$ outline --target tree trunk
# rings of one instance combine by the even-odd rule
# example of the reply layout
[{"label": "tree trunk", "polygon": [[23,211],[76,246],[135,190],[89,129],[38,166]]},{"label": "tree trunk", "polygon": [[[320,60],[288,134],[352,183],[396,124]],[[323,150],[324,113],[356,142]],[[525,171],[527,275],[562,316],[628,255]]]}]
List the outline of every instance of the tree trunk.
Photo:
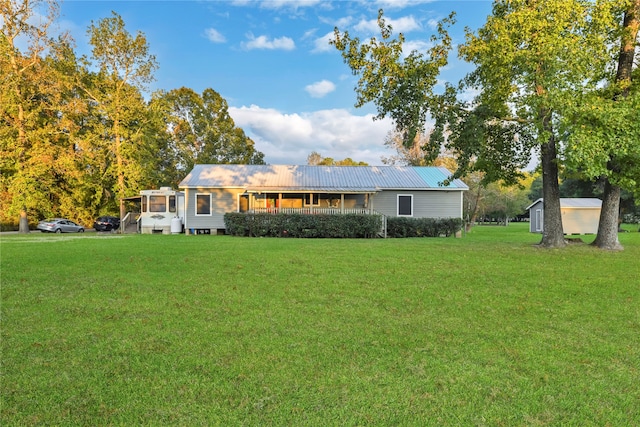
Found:
[{"label": "tree trunk", "polygon": [[619,206],[621,190],[620,187],[612,184],[606,179],[604,188],[603,201],[599,223],[597,236],[593,244],[601,249],[614,250],[623,250],[623,246],[618,242],[618,231],[619,225],[618,221],[619,215]]},{"label": "tree trunk", "polygon": [[27,216],[26,208],[22,208],[20,212],[19,227],[19,231],[17,231],[21,234],[25,234],[30,232],[29,230],[29,226]]},{"label": "tree trunk", "polygon": [[[628,96],[631,85],[632,74],[637,35],[640,25],[639,11],[640,7],[640,0],[635,0],[629,7],[624,16],[623,27],[623,32],[616,76],[616,82],[620,85],[619,90],[614,99]],[[623,246],[618,242],[618,225],[620,197],[621,191],[620,187],[611,183],[609,179],[605,178],[605,186],[597,236],[593,244],[601,249],[612,250],[623,250]],[[616,172],[616,159],[612,157],[608,163],[608,170]]]},{"label": "tree trunk", "polygon": [[[563,232],[558,175],[557,151],[555,138],[550,131],[547,142],[542,145],[541,150],[541,154],[543,189],[543,200],[544,218],[542,239],[540,246],[547,248],[555,248],[564,247],[566,243]],[[545,128],[551,129],[550,118],[544,118]]]},{"label": "tree trunk", "polygon": [[465,227],[465,232],[469,232],[475,223],[479,209],[481,197],[481,192],[482,188],[483,188],[481,184],[478,184],[478,188],[474,205],[470,218],[468,222]]}]

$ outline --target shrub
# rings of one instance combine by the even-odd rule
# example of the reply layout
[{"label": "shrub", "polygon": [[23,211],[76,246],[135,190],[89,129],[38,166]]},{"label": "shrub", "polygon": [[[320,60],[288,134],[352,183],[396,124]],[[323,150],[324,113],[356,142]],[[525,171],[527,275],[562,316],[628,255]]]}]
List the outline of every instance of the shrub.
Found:
[{"label": "shrub", "polygon": [[443,236],[447,237],[455,234],[462,229],[462,219],[458,218],[417,218],[395,217],[389,217],[387,220],[387,237],[394,237],[398,238],[407,237],[438,237]]},{"label": "shrub", "polygon": [[226,213],[224,219],[227,233],[236,236],[267,237],[333,238],[366,238],[375,237],[381,230],[381,216],[377,215],[349,214],[341,215],[316,214],[312,215],[306,214],[289,214],[281,213],[277,214],[261,213]]}]

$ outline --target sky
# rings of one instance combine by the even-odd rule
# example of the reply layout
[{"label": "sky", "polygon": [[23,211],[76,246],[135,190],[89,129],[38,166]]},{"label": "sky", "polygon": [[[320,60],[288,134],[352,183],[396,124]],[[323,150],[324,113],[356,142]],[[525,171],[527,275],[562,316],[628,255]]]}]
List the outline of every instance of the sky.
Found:
[{"label": "sky", "polygon": [[[164,1],[154,0],[132,1],[62,0],[58,27],[72,34],[78,54],[90,56],[87,31],[90,25],[115,13],[122,17],[129,34],[143,33],[159,66],[148,92],[188,87],[199,93],[210,87],[227,100],[231,117],[256,144],[256,149],[264,153],[267,164],[305,164],[312,151],[337,160],[349,158],[376,166],[396,153],[383,144],[393,125],[389,119],[373,120],[377,110],[372,103],[355,109],[357,77],[353,75],[337,50],[329,44],[335,28],[364,40],[379,34],[376,22],[379,9],[383,9],[385,18],[395,33],[403,32],[408,50],[426,51],[437,22],[455,10],[457,23],[449,30],[455,46],[464,42],[464,27],[474,30],[482,26],[491,10],[491,2],[487,0],[464,1],[388,0],[202,0]],[[443,88],[446,81],[455,84],[471,70],[471,66],[457,59],[457,46],[451,54],[448,66],[441,71],[439,87]]]}]

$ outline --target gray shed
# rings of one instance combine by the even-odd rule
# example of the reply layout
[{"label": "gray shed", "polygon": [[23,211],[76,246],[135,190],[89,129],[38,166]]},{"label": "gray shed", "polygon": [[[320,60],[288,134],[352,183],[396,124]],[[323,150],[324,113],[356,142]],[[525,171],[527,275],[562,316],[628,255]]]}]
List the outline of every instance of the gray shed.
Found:
[{"label": "gray shed", "polygon": [[[565,234],[597,234],[602,201],[598,198],[561,198],[560,201],[563,230]],[[527,207],[530,218],[530,232],[535,233],[542,233],[544,229],[544,210],[543,199],[540,198]]]},{"label": "gray shed", "polygon": [[453,180],[446,185],[442,184],[452,175],[446,168],[436,167],[370,166],[216,165],[196,165],[179,185],[185,194],[185,231],[190,232],[196,231],[215,232],[225,230],[224,214],[228,212],[302,213],[307,214],[324,213],[337,215],[351,213],[430,218],[462,218],[463,194],[468,188],[460,179]]}]

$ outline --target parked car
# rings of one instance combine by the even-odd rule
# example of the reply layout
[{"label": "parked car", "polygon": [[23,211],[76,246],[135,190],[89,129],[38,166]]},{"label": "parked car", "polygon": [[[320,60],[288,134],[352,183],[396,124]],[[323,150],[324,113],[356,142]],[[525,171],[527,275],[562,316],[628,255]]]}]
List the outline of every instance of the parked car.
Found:
[{"label": "parked car", "polygon": [[74,222],[67,219],[61,218],[54,218],[41,221],[37,224],[37,229],[43,232],[50,232],[59,233],[84,232],[84,227]]},{"label": "parked car", "polygon": [[92,227],[97,231],[106,231],[117,230],[120,226],[120,219],[116,217],[112,216],[101,216],[96,219]]}]

